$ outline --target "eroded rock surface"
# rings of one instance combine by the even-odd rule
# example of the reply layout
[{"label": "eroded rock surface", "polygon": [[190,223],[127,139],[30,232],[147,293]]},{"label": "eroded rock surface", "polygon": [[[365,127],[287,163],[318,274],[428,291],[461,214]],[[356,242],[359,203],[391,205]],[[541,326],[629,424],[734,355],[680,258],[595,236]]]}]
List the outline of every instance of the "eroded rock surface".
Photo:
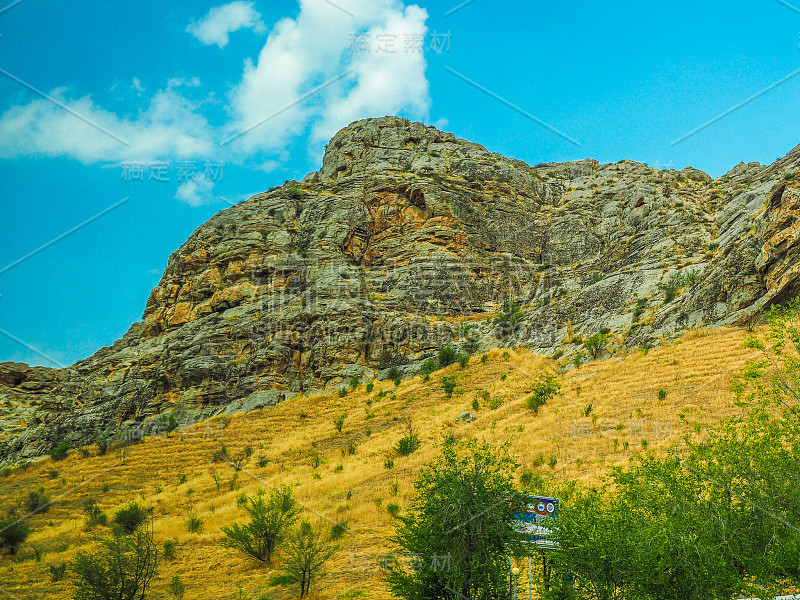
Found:
[{"label": "eroded rock surface", "polygon": [[[354,122],[331,139],[320,171],[253,197],[215,215],[174,252],[160,282],[147,301],[142,320],[113,345],[64,370],[45,369],[10,363],[0,364],[0,405],[4,409],[0,463],[44,454],[62,439],[76,445],[117,432],[125,423],[146,421],[168,412],[183,420],[270,406],[296,394],[334,388],[351,377],[371,378],[394,365],[408,375],[445,343],[474,350],[505,344],[522,344],[547,355],[585,353],[580,340],[607,328],[611,338],[601,357],[628,347],[660,343],[691,327],[747,322],[762,307],[797,295],[800,191],[798,148],[771,166],[743,163],[716,181],[696,169],[661,171],[629,160],[604,166],[593,160],[531,166],[422,124],[390,117]],[[524,305],[525,318],[511,337],[504,340],[492,319],[507,298]]]}]

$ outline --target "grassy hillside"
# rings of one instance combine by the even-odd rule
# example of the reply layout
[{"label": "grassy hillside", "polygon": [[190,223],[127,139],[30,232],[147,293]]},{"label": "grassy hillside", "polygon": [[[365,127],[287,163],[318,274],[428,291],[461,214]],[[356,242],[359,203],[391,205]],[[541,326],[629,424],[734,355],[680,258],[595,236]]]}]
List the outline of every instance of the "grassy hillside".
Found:
[{"label": "grassy hillside", "polygon": [[[46,565],[72,560],[79,549],[91,549],[93,536],[105,528],[87,529],[83,506],[93,498],[108,515],[134,498],[153,509],[156,541],[178,540],[179,546],[175,559],[161,562],[151,598],[167,598],[166,584],[177,572],[187,586],[186,599],[259,598],[271,569],[220,545],[222,525],[245,520],[246,512],[235,504],[239,495],[285,483],[295,485],[295,495],[310,518],[326,526],[346,521],[349,531],[340,541],[341,547],[327,566],[328,575],[316,589],[316,598],[388,598],[378,570],[378,558],[393,548],[387,541],[394,520],[385,507],[391,502],[407,507],[418,468],[436,454],[435,441],[448,431],[459,437],[480,436],[500,442],[511,438],[513,452],[525,470],[546,479],[596,481],[613,465],[623,465],[644,446],[657,449],[680,443],[684,430],[677,416],[682,412],[712,421],[732,412],[731,377],[755,355],[742,347],[744,332],[733,328],[709,332],[691,332],[672,345],[586,365],[560,376],[562,391],[536,414],[524,405],[530,391],[544,374],[555,371],[557,364],[525,351],[491,351],[484,365],[475,357],[465,369],[455,365],[434,373],[426,384],[419,376],[402,382],[396,390],[391,382],[377,382],[371,394],[363,386],[343,397],[336,395],[297,397],[273,409],[215,419],[128,447],[124,458],[118,449],[101,456],[72,451],[64,461],[44,460],[0,478],[0,510],[20,501],[28,492],[42,487],[55,503],[48,512],[31,517],[34,531],[17,557],[0,556],[0,591],[20,599],[72,597],[69,581],[51,582]],[[408,419],[423,442],[420,450],[407,457],[396,456],[391,448],[402,435]],[[222,441],[233,456],[250,446],[254,451],[238,474],[228,463],[210,460]],[[441,389],[441,375],[458,376],[458,387],[450,400]],[[194,514],[204,521],[200,533],[188,533],[185,521]],[[456,423],[456,416],[469,409],[479,417],[470,424]],[[270,589],[272,599],[295,597],[294,590]],[[490,393],[475,412],[470,404],[483,390]],[[334,419],[347,413],[341,433],[335,429]],[[317,469],[312,466],[315,454],[322,460]],[[41,549],[42,559],[37,562],[33,548]]]}]

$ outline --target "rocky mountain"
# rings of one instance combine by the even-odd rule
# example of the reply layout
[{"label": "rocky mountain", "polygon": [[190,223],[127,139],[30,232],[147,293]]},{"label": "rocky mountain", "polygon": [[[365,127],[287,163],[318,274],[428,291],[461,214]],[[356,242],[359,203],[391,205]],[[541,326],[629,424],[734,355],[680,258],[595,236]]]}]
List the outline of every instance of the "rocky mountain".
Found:
[{"label": "rocky mountain", "polygon": [[[387,117],[357,121],[336,134],[328,145],[321,169],[222,211],[198,228],[171,257],[159,285],[151,292],[142,318],[119,341],[68,368],[57,370],[12,363],[0,364],[0,464],[41,455],[63,440],[74,446],[142,424],[150,432],[159,426],[158,415],[170,414],[180,422],[272,405],[294,395],[335,388],[353,377],[381,377],[394,365],[407,377],[445,344],[474,352],[501,345],[521,345],[560,360],[565,370],[577,354],[591,359],[582,342],[599,331],[609,332],[595,358],[669,340],[690,327],[749,323],[763,307],[797,295],[800,191],[800,147],[770,166],[744,162],[717,180],[695,169],[659,170],[631,161],[602,165],[594,160],[530,166],[423,124]],[[512,332],[498,326],[495,317],[505,301],[521,304],[524,317]]]}]

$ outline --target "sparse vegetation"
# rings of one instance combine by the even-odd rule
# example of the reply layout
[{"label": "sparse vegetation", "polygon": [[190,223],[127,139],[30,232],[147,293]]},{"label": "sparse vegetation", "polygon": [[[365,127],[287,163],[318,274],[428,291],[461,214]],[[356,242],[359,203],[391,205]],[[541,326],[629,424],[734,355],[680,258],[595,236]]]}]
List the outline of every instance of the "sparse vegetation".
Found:
[{"label": "sparse vegetation", "polygon": [[274,552],[277,546],[284,537],[287,530],[296,521],[298,514],[298,510],[289,486],[283,486],[271,492],[267,501],[262,494],[249,498],[246,509],[250,517],[250,522],[244,525],[236,523],[221,529],[227,537],[221,544],[226,547],[236,549],[262,562],[270,564]]},{"label": "sparse vegetation", "polygon": [[441,380],[442,384],[442,388],[448,398],[451,398],[456,387],[456,378],[453,374],[453,376],[444,376]]},{"label": "sparse vegetation", "polygon": [[100,538],[101,549],[95,553],[79,552],[75,559],[72,569],[75,575],[75,600],[142,600],[146,595],[149,587],[157,571],[158,557],[158,550],[152,538],[152,532],[147,528],[142,528],[129,535],[116,535]]}]

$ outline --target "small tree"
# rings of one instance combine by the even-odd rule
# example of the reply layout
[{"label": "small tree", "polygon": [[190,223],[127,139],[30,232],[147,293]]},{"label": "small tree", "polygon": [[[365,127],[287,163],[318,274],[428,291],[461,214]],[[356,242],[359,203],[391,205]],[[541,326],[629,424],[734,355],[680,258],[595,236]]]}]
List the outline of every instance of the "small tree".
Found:
[{"label": "small tree", "polygon": [[239,550],[252,557],[264,563],[271,564],[271,559],[276,547],[284,537],[287,529],[294,523],[297,518],[298,511],[295,500],[291,496],[291,486],[285,485],[271,491],[268,501],[264,499],[263,494],[248,498],[246,509],[251,519],[249,523],[242,525],[235,523],[229,527],[222,527],[222,531],[226,534],[227,538],[222,541],[222,546]]},{"label": "small tree", "polygon": [[439,351],[438,355],[438,359],[439,365],[443,368],[455,363],[457,359],[457,353],[451,346],[447,345],[442,347]]},{"label": "small tree", "polygon": [[99,539],[102,548],[97,552],[92,554],[81,552],[76,556],[72,569],[76,576],[74,600],[143,600],[146,596],[147,590],[157,571],[158,557],[158,549],[152,538],[152,530],[143,526],[131,535],[112,536]]},{"label": "small tree", "polygon": [[112,522],[120,529],[123,534],[131,534],[147,520],[147,510],[136,502],[132,501],[127,505],[116,512]]},{"label": "small tree", "polygon": [[300,598],[305,598],[309,593],[313,582],[324,575],[323,568],[324,564],[336,550],[335,546],[328,545],[321,530],[312,526],[310,522],[304,521],[295,528],[288,539],[284,553],[285,559],[282,565],[282,574],[272,578],[270,582],[274,585],[300,584]]},{"label": "small tree", "polygon": [[399,522],[393,539],[403,550],[419,557],[413,569],[395,565],[387,574],[386,579],[391,594],[401,598],[456,598],[488,600],[508,597],[508,553],[519,549],[519,536],[514,527],[512,507],[520,502],[514,487],[512,474],[518,465],[508,456],[508,443],[499,447],[491,442],[472,440],[460,445],[453,437],[446,437],[442,444],[441,454],[424,468],[415,484],[416,494],[407,513],[398,517]]},{"label": "small tree", "polygon": [[534,387],[532,395],[527,400],[527,406],[537,414],[538,410],[560,390],[560,385],[552,375],[548,375],[541,381],[537,383]]},{"label": "small tree", "polygon": [[495,324],[499,329],[501,338],[507,338],[514,334],[524,315],[520,305],[508,300],[503,302],[501,310],[495,319]]},{"label": "small tree", "polygon": [[443,376],[441,382],[442,380],[442,387],[447,397],[451,398],[456,387],[456,376]]},{"label": "small tree", "polygon": [[608,334],[602,333],[595,333],[584,342],[584,346],[593,358],[597,358],[608,344],[609,338]]}]

